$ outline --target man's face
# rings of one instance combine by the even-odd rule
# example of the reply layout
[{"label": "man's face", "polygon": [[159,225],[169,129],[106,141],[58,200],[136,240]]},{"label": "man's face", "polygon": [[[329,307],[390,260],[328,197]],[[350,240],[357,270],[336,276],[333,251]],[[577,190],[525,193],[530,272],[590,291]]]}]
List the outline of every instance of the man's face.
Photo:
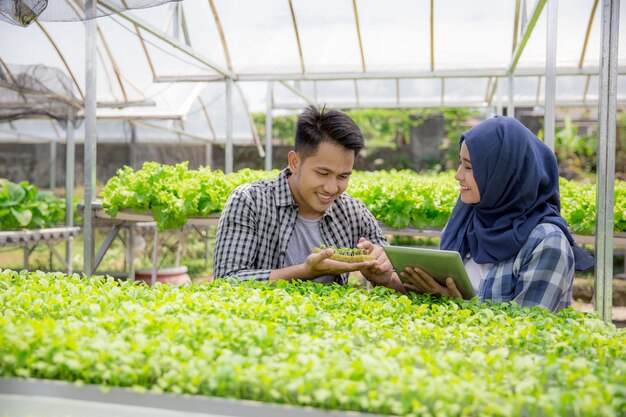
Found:
[{"label": "man's face", "polygon": [[288,180],[294,198],[299,207],[299,214],[306,218],[319,218],[347,188],[349,179],[355,160],[355,152],[331,141],[323,141],[319,145],[316,153],[302,160],[296,151],[291,151],[288,156],[289,166],[292,173]]}]

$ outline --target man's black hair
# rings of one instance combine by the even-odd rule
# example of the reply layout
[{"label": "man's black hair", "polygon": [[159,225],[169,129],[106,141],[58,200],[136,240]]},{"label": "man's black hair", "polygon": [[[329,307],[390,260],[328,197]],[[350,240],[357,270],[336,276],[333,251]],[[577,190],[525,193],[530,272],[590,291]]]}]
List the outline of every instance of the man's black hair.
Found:
[{"label": "man's black hair", "polygon": [[364,139],[361,131],[354,121],[346,114],[334,109],[328,109],[324,106],[320,108],[312,105],[306,108],[298,117],[295,138],[295,149],[303,160],[304,159],[316,153],[320,143],[324,141],[328,141],[336,143],[346,148],[354,151],[356,157],[364,146]]}]

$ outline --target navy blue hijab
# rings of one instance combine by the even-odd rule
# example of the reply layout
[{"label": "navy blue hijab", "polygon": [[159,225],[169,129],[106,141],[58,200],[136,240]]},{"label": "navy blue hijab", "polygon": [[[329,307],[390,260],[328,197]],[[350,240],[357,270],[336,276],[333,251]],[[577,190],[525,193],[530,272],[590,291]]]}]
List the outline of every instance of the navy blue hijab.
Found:
[{"label": "navy blue hijab", "polygon": [[577,269],[586,270],[593,266],[593,260],[580,248],[575,245],[565,220],[560,215],[559,179],[557,162],[554,153],[528,129],[513,117],[496,116],[479,124],[462,135],[459,145],[465,142],[469,152],[473,174],[481,196],[480,202],[476,204],[464,204],[459,197],[449,221],[442,234],[440,248],[458,251],[464,258],[468,252],[477,263],[497,263],[511,258],[516,255],[527,240],[533,229],[540,223],[552,223],[561,229],[573,247]]}]

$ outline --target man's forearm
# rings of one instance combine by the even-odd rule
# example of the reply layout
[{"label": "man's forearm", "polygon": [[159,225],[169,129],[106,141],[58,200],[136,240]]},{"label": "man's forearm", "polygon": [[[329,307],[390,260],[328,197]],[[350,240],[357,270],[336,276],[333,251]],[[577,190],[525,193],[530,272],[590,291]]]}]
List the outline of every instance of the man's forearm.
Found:
[{"label": "man's forearm", "polygon": [[281,279],[290,281],[294,279],[307,280],[313,278],[310,273],[306,271],[304,263],[298,265],[294,265],[283,268],[277,269],[273,269],[270,273],[269,280],[274,281],[281,280]]}]

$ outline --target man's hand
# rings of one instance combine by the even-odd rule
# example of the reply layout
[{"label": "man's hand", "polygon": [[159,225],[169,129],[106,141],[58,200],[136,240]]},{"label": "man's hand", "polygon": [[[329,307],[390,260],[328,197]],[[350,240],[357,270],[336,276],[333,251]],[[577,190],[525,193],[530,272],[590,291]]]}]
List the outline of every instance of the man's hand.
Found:
[{"label": "man's hand", "polygon": [[363,270],[378,269],[378,260],[374,260],[354,263],[344,262],[329,259],[334,253],[333,249],[328,248],[320,252],[309,255],[303,265],[305,269],[309,273],[304,273],[310,278],[314,278],[327,275],[339,275],[347,272],[351,272]]},{"label": "man's hand", "polygon": [[357,245],[358,248],[367,250],[372,257],[377,261],[376,265],[370,268],[364,268],[359,271],[369,280],[377,285],[387,285],[392,278],[393,270],[392,266],[383,248],[374,244],[363,237],[361,237]]},{"label": "man's hand", "polygon": [[399,274],[411,283],[404,283],[404,287],[409,290],[427,294],[446,295],[444,296],[455,298],[463,298],[451,277],[446,278],[446,287],[439,284],[437,281],[424,271],[416,267],[412,268],[408,267]]},{"label": "man's hand", "polygon": [[396,273],[393,270],[393,268],[383,248],[374,244],[363,237],[360,237],[357,247],[368,250],[378,263],[376,267],[361,270],[361,272],[365,278],[374,284],[380,286],[384,286],[393,289],[402,293],[406,293],[406,290]]},{"label": "man's hand", "polygon": [[329,259],[334,253],[334,249],[328,248],[320,252],[310,254],[302,264],[294,265],[278,269],[273,269],[270,273],[269,280],[274,281],[282,279],[290,280],[294,279],[309,280],[322,276],[329,275],[335,275],[367,269],[375,269],[378,265],[378,261],[374,260],[354,263],[344,262]]}]

